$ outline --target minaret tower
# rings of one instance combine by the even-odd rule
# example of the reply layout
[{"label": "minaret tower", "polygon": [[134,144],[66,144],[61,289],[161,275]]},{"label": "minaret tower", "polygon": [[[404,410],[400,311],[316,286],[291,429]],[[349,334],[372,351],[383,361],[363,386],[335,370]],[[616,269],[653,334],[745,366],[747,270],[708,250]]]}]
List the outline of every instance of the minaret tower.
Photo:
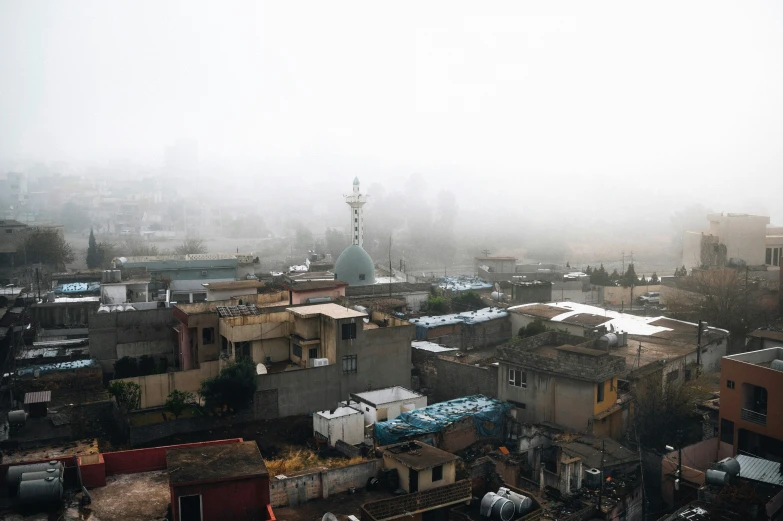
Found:
[{"label": "minaret tower", "polygon": [[367,196],[360,193],[360,184],[357,176],[353,182],[353,191],[351,195],[344,196],[347,204],[351,207],[351,224],[350,228],[351,232],[353,245],[363,246],[363,206],[367,201]]}]

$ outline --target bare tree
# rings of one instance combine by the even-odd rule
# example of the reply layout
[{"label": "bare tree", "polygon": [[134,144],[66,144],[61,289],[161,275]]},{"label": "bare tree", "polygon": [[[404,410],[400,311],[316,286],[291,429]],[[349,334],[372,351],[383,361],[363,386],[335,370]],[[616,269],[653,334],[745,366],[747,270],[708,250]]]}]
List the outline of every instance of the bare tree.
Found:
[{"label": "bare tree", "polygon": [[122,255],[127,256],[156,256],[160,254],[160,251],[157,245],[148,243],[139,237],[128,237],[118,248]]},{"label": "bare tree", "polygon": [[173,253],[178,255],[199,254],[207,253],[207,249],[201,238],[195,237],[186,237],[183,243],[173,249]]}]

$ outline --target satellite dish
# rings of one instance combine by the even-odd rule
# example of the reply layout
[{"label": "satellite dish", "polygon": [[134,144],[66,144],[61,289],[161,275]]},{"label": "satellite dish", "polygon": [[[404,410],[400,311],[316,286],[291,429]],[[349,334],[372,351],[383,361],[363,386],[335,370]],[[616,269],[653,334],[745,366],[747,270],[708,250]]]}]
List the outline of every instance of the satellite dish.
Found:
[{"label": "satellite dish", "polygon": [[324,514],[321,521],[338,521],[337,517],[333,514],[329,512],[328,512]]},{"label": "satellite dish", "polygon": [[258,375],[267,374],[267,369],[265,365],[261,363],[258,363],[256,369]]}]

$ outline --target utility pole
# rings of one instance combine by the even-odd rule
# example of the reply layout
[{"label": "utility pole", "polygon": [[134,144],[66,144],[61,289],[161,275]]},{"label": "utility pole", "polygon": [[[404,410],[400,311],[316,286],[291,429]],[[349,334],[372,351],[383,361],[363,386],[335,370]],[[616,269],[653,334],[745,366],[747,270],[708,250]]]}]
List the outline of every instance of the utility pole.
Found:
[{"label": "utility pole", "polygon": [[483,249],[482,251],[481,249],[482,254],[486,257],[488,257],[490,255],[491,251],[487,249]]},{"label": "utility pole", "polygon": [[698,323],[697,344],[697,354],[696,361],[697,367],[696,369],[698,374],[700,367],[700,354],[701,350],[700,348],[701,344],[703,321],[699,319]]},{"label": "utility pole", "polygon": [[605,480],[604,475],[604,465],[605,443],[605,439],[602,440],[601,461],[601,472],[600,477],[601,481],[598,498],[598,505],[599,514],[601,511],[601,506]]},{"label": "utility pole", "polygon": [[622,255],[622,271],[621,275],[623,275],[625,272],[625,255],[624,250],[621,255]]}]

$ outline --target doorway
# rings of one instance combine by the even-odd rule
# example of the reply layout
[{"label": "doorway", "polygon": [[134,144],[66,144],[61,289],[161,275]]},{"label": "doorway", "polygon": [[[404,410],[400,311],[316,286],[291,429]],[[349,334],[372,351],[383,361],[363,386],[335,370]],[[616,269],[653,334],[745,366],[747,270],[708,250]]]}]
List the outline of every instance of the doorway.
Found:
[{"label": "doorway", "polygon": [[179,521],[202,521],[202,499],[201,495],[191,495],[187,496],[179,496]]}]

